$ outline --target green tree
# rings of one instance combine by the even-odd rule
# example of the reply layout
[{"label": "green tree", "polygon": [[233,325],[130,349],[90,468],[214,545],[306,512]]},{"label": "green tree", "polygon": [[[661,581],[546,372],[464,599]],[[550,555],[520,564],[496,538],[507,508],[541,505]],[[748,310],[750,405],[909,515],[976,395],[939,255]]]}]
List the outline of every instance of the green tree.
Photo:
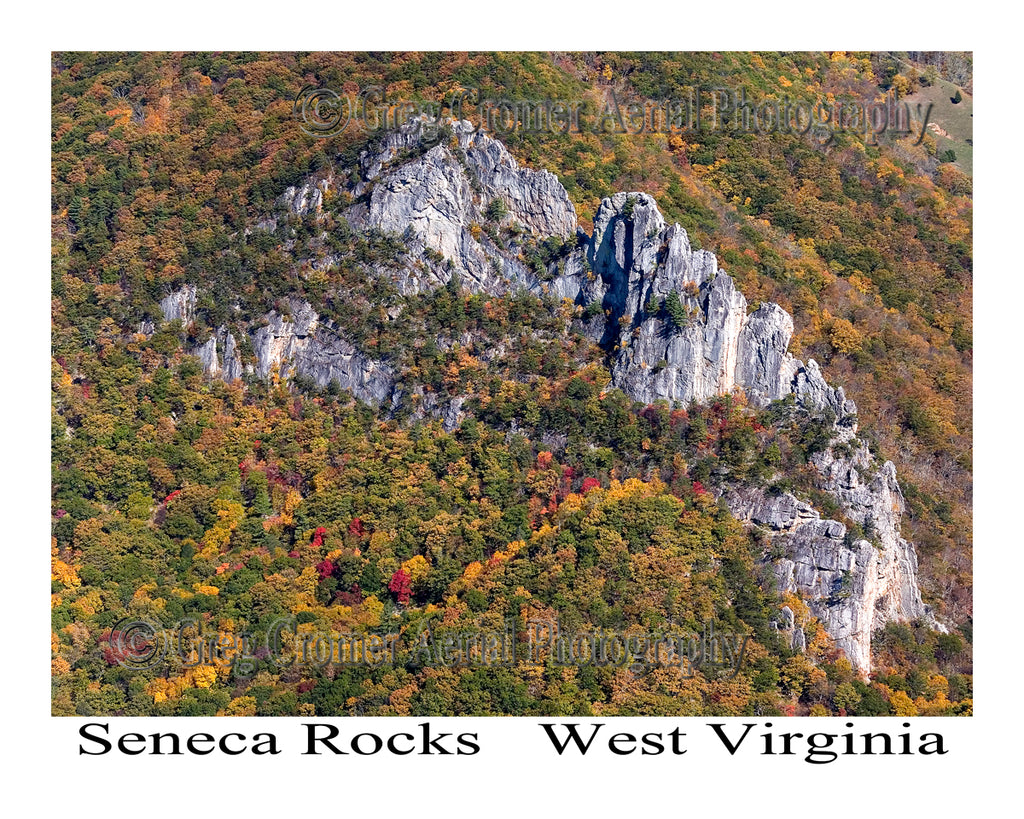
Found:
[{"label": "green tree", "polygon": [[495,222],[499,222],[508,214],[508,210],[504,201],[500,197],[496,197],[488,203],[485,214],[488,219]]},{"label": "green tree", "polygon": [[678,292],[673,289],[665,299],[664,306],[671,322],[678,331],[686,327],[689,321],[686,310],[681,301]]}]

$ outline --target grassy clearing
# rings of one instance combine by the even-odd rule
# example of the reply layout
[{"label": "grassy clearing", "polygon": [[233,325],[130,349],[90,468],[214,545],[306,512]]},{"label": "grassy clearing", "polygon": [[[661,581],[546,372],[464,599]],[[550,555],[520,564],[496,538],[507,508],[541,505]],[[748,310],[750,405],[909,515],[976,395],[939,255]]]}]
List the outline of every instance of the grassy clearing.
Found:
[{"label": "grassy clearing", "polygon": [[[916,113],[916,105],[920,103],[924,112],[930,102],[933,106],[928,118],[929,124],[928,133],[936,140],[939,154],[951,148],[955,153],[957,158],[955,164],[968,174],[973,174],[973,147],[971,143],[973,139],[973,97],[944,79],[939,79],[931,86],[922,88],[905,99],[911,106],[911,111]],[[960,103],[954,104],[952,100],[958,90],[962,91],[962,99]],[[931,122],[935,124],[939,130],[932,126]]]}]

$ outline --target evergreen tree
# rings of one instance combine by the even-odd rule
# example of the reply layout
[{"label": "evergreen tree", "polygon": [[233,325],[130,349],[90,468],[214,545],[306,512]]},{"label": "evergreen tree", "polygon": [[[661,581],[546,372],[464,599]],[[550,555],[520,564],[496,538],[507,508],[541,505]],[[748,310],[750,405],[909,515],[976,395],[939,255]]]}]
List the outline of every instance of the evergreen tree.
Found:
[{"label": "evergreen tree", "polygon": [[688,322],[688,318],[686,310],[681,301],[678,293],[674,290],[667,295],[664,303],[665,309],[672,323],[678,331],[687,326]]}]

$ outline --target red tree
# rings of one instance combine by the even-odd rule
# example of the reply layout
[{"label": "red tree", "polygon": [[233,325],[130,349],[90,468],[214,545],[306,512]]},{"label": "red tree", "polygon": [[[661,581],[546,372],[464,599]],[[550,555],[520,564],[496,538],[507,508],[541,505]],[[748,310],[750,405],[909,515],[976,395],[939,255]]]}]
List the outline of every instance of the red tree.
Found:
[{"label": "red tree", "polygon": [[396,600],[401,604],[407,604],[411,596],[411,576],[404,570],[399,568],[392,576],[388,586],[390,592],[395,595]]}]

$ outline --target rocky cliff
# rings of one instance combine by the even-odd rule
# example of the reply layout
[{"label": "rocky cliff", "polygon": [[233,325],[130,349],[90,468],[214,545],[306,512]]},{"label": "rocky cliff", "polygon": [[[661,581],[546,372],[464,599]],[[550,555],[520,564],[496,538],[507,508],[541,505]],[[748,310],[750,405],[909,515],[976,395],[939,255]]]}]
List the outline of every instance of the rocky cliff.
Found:
[{"label": "rocky cliff", "polygon": [[[280,377],[305,376],[322,388],[334,383],[339,389],[348,390],[354,397],[374,406],[389,407],[395,386],[394,373],[388,365],[364,355],[329,327],[320,323],[318,315],[307,302],[292,298],[287,316],[273,311],[266,316],[263,325],[251,332],[249,340],[253,353],[249,362],[243,364],[240,348],[233,334],[224,326],[219,327],[207,341],[191,349],[191,353],[199,358],[207,374],[230,383],[248,373],[264,379],[276,373]],[[188,287],[165,298],[162,303],[165,321],[181,320],[180,306],[188,302]],[[194,305],[194,289],[190,295]]]},{"label": "rocky cliff", "polygon": [[914,547],[900,536],[899,522],[904,506],[892,462],[887,462],[871,476],[861,474],[876,467],[866,447],[860,447],[850,456],[836,457],[831,449],[812,460],[825,477],[825,487],[841,502],[845,514],[872,537],[852,537],[842,522],[824,519],[808,504],[787,493],[773,496],[759,488],[734,489],[724,495],[731,511],[739,519],[767,532],[768,554],[781,555],[771,563],[779,591],[796,593],[807,602],[812,615],[821,621],[832,638],[862,673],[871,668],[870,640],[872,632],[886,623],[928,618],[917,584],[917,559]]},{"label": "rocky cliff", "polygon": [[[928,617],[917,586],[917,562],[913,546],[899,535],[903,501],[892,463],[878,464],[857,437],[856,408],[841,389],[828,386],[816,361],[800,362],[787,350],[794,329],[791,315],[776,304],[762,303],[753,311],[711,252],[692,249],[684,228],[666,224],[653,198],[643,192],[620,193],[603,201],[595,217],[593,235],[583,235],[566,191],[551,173],[522,168],[501,143],[456,121],[438,144],[424,151],[418,122],[388,134],[360,156],[356,169],[317,175],[284,193],[279,204],[292,214],[318,216],[328,194],[341,189],[353,199],[343,215],[356,231],[378,231],[402,238],[409,262],[389,275],[403,295],[437,287],[456,275],[469,290],[498,295],[520,287],[580,306],[578,328],[606,349],[614,384],[639,402],[665,400],[685,404],[742,389],[750,403],[762,406],[791,395],[800,408],[833,421],[831,446],[813,457],[823,487],[864,534],[854,537],[842,522],[825,519],[807,503],[788,494],[770,495],[758,488],[733,488],[723,495],[736,518],[766,531],[772,546],[770,560],[780,590],[798,593],[862,674],[871,668],[870,634],[888,622]],[[304,375],[323,387],[333,381],[360,399],[385,409],[407,389],[416,394],[416,385],[395,386],[398,376],[386,362],[372,360],[322,322],[310,304],[292,299],[287,315],[271,312],[247,340],[253,352],[244,363],[235,337],[223,326],[195,350],[210,375],[231,381],[246,372],[265,379],[273,372]],[[555,237],[568,251],[544,272],[524,262],[521,252],[529,243]],[[196,290],[189,286],[160,302],[165,319],[190,323],[196,310]],[[463,416],[459,406],[427,406],[449,429]],[[513,240],[505,242],[481,224],[514,226]],[[801,623],[791,625],[795,645],[802,641]],[[256,228],[273,229],[277,220],[271,217]]]},{"label": "rocky cliff", "polygon": [[[522,168],[502,144],[460,122],[451,124],[451,138],[417,156],[421,141],[417,123],[387,134],[376,148],[363,154],[348,188],[359,202],[345,213],[349,223],[360,229],[370,228],[401,236],[412,253],[425,261],[422,270],[410,268],[399,284],[403,293],[411,293],[443,283],[450,277],[449,263],[469,289],[499,294],[517,285],[536,288],[535,278],[515,254],[498,245],[478,228],[492,220],[516,224],[531,238],[572,237],[576,230],[576,213],[564,188],[552,173]],[[427,251],[443,256],[444,264],[438,265]],[[500,211],[490,210],[492,203],[499,203]]]},{"label": "rocky cliff", "polygon": [[[638,400],[702,401],[741,386],[753,402],[763,404],[793,393],[819,408],[830,406],[838,416],[855,414],[855,406],[825,382],[815,361],[805,365],[786,351],[794,329],[791,317],[778,305],[767,303],[748,315],[746,300],[710,252],[691,249],[685,229],[665,222],[653,198],[645,193],[621,193],[604,200],[595,218],[592,237],[578,232],[575,212],[563,187],[551,173],[521,168],[500,142],[472,129],[468,123],[451,123],[451,138],[418,155],[420,127],[416,122],[386,135],[378,146],[359,157],[359,173],[349,179],[348,190],[358,201],[344,213],[351,225],[401,236],[416,264],[408,265],[396,282],[404,294],[443,284],[455,273],[469,290],[499,294],[519,286],[584,305],[600,304],[600,314],[589,322],[585,331],[612,352],[615,384]],[[578,239],[580,247],[568,255],[556,276],[540,276],[517,257],[524,240],[502,247],[479,228],[491,221],[515,225],[526,239]],[[310,180],[301,188],[288,190],[281,201],[298,213],[315,212],[326,180]],[[664,313],[663,302],[674,292],[688,312],[684,328],[676,327]],[[501,217],[487,215],[494,201],[501,202]]]},{"label": "rocky cliff", "polygon": [[[792,319],[780,306],[767,302],[748,314],[747,302],[728,275],[718,270],[716,257],[707,251],[691,249],[686,231],[677,225],[667,226],[652,197],[643,193],[621,193],[603,201],[595,219],[595,230],[585,253],[600,283],[585,290],[585,299],[600,299],[604,314],[601,334],[602,342],[613,349],[613,375],[616,385],[638,400],[701,401],[742,387],[751,401],[762,405],[796,392],[819,406],[832,405],[840,415],[856,412],[840,392],[830,391],[813,360],[808,368],[786,351],[794,329]],[[679,320],[667,314],[665,304],[672,297],[678,298],[686,317]]]}]

